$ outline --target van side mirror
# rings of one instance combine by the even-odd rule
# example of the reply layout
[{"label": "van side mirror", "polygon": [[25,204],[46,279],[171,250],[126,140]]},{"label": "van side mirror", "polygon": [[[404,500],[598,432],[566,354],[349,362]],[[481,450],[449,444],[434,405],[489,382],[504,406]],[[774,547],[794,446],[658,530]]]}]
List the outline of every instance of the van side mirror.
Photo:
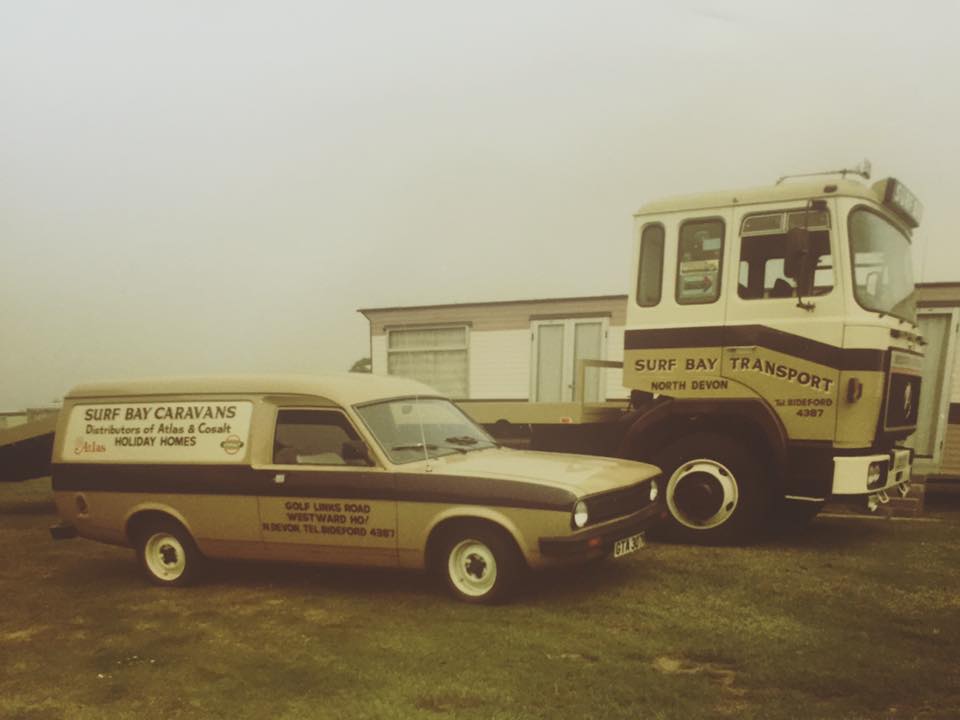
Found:
[{"label": "van side mirror", "polygon": [[813,275],[812,263],[814,259],[811,250],[812,243],[809,231],[805,228],[795,227],[788,231],[786,241],[786,255],[784,259],[784,275],[796,282],[800,297],[809,295],[812,287]]},{"label": "van side mirror", "polygon": [[346,464],[359,465],[371,465],[373,464],[370,458],[368,449],[363,440],[350,440],[343,443],[341,449],[341,455]]}]

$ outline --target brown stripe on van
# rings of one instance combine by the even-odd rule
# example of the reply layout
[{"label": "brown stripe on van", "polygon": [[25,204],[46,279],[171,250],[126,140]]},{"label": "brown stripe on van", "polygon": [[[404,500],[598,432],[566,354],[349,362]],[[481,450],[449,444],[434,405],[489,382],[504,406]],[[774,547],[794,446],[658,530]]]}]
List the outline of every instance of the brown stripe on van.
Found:
[{"label": "brown stripe on van", "polygon": [[[58,464],[53,469],[53,490],[58,491],[90,491],[147,494],[190,494],[280,497],[304,497],[478,505],[564,511],[572,509],[576,496],[570,491],[536,483],[490,478],[423,473],[400,473],[356,470],[296,469],[283,468],[258,470],[243,466],[181,465]],[[278,474],[284,477],[282,484],[275,481]]]}]

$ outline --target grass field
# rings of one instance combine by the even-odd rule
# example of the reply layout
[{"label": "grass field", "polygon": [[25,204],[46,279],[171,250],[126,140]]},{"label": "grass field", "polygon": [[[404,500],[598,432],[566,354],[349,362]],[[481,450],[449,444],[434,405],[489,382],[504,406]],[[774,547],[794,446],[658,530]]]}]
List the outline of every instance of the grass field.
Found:
[{"label": "grass field", "polygon": [[960,718],[960,511],[946,509],[924,522],[819,518],[807,533],[749,548],[707,548],[661,545],[589,570],[538,576],[520,600],[505,607],[474,607],[454,602],[419,574],[237,563],[216,565],[204,585],[182,590],[153,588],[142,579],[131,551],[78,540],[54,543],[46,530],[54,520],[47,481],[0,485],[0,718],[409,718],[807,718]]}]

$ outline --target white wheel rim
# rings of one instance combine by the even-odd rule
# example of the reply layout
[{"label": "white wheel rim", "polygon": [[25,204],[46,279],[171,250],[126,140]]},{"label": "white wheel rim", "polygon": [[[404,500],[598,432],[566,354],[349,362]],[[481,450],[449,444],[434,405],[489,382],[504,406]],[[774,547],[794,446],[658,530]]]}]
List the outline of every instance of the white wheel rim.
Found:
[{"label": "white wheel rim", "polygon": [[497,568],[495,556],[488,546],[477,540],[467,539],[458,543],[450,552],[448,558],[448,571],[450,580],[456,589],[465,595],[472,597],[479,597],[489,592],[494,586],[497,576]]},{"label": "white wheel rim", "polygon": [[[732,472],[723,464],[711,459],[696,459],[684,463],[674,471],[669,480],[666,491],[666,499],[669,510],[675,519],[684,526],[696,530],[705,530],[714,528],[726,522],[733,514],[738,504],[739,496],[738,485]],[[703,504],[691,500],[690,495],[705,495]],[[709,506],[705,512],[702,507],[694,507],[698,504]]]},{"label": "white wheel rim", "polygon": [[151,573],[160,580],[171,581],[178,579],[183,573],[186,567],[186,559],[183,546],[177,538],[169,533],[162,532],[153,534],[146,542],[144,553],[146,565]]}]

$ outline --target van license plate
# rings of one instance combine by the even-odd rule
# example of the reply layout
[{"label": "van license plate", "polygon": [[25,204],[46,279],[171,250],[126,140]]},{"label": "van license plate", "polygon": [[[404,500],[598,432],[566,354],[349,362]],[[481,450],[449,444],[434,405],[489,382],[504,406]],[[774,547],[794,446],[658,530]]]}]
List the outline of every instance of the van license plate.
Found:
[{"label": "van license plate", "polygon": [[644,547],[644,533],[641,533],[616,541],[614,545],[613,557],[617,558],[636,551]]}]

